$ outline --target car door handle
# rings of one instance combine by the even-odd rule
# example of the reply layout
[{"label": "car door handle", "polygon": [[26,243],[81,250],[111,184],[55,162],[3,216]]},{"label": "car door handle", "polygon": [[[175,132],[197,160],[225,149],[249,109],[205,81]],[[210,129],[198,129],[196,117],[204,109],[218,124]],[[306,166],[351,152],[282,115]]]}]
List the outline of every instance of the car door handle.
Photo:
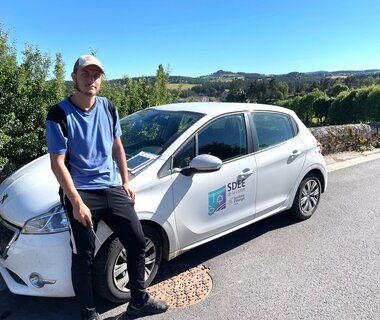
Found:
[{"label": "car door handle", "polygon": [[302,153],[297,150],[293,150],[292,154],[289,157],[287,161],[287,164],[290,164],[298,158],[298,156],[302,155],[300,154]]},{"label": "car door handle", "polygon": [[302,153],[297,150],[294,150],[290,156],[291,157],[296,157],[300,155]]},{"label": "car door handle", "polygon": [[247,168],[245,169],[238,175],[239,177],[248,176],[254,173],[254,169]]}]

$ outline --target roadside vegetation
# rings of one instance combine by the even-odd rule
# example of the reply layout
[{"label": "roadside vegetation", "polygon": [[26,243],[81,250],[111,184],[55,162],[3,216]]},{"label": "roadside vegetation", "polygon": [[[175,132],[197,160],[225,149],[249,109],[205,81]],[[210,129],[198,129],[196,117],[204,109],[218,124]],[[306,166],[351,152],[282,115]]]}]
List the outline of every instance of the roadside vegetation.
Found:
[{"label": "roadside vegetation", "polygon": [[[286,75],[271,76],[220,71],[208,76],[195,77],[170,76],[169,69],[159,65],[154,77],[129,78],[104,80],[100,94],[114,101],[118,108],[121,117],[150,106],[175,102],[198,101],[217,101],[263,103],[274,104],[293,109],[308,126],[323,125],[378,122],[380,118],[380,72],[375,71],[337,76],[321,72],[307,74],[294,72]],[[0,23],[0,181],[23,165],[46,153],[45,132],[45,117],[50,107],[73,92],[72,82],[64,80],[65,70],[62,54],[58,52],[53,59],[48,55],[41,52],[38,46],[27,44],[22,54],[22,60],[18,59],[14,43],[10,43],[9,34]]]}]

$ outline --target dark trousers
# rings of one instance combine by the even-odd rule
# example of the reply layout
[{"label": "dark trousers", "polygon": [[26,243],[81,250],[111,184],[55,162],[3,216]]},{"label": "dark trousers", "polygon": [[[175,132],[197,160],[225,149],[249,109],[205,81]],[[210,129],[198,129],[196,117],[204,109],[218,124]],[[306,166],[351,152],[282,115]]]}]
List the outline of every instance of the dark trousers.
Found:
[{"label": "dark trousers", "polygon": [[[83,201],[91,211],[94,229],[96,232],[99,221],[103,220],[116,235],[127,250],[128,254],[127,264],[129,277],[129,282],[132,301],[136,303],[142,303],[146,298],[144,275],[145,269],[145,237],[139,220],[134,209],[134,200],[128,197],[126,193],[122,187],[112,187],[112,188],[93,190],[78,190]],[[92,275],[92,268],[94,259],[95,243],[95,237],[90,227],[86,227],[73,218],[73,209],[69,200],[66,196],[64,203],[69,218],[70,224],[72,255],[72,267],[71,271],[73,288],[81,307],[82,317],[87,317],[95,312],[95,308],[93,296]]]}]

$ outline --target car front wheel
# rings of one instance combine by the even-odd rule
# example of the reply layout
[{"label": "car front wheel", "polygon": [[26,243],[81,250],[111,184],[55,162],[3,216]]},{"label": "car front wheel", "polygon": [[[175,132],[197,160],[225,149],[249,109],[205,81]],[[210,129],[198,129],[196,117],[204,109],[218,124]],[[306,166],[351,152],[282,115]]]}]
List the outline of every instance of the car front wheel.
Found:
[{"label": "car front wheel", "polygon": [[[95,258],[94,269],[94,284],[96,292],[106,299],[112,302],[121,303],[130,300],[129,278],[127,266],[127,251],[120,242],[118,238],[114,238],[113,240],[103,245]],[[148,286],[153,280],[157,273],[162,257],[162,249],[160,237],[156,231],[151,227],[147,226],[143,226],[146,242],[145,271],[145,286]]]},{"label": "car front wheel", "polygon": [[321,183],[317,175],[310,173],[304,178],[300,184],[293,202],[292,209],[291,207],[290,212],[297,218],[303,220],[310,218],[316,210],[319,203],[321,192]]}]

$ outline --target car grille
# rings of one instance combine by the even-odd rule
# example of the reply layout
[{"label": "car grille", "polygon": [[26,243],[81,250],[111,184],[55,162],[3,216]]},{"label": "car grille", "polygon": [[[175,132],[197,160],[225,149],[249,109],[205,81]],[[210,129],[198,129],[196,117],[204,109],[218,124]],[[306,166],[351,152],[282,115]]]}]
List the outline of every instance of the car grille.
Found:
[{"label": "car grille", "polygon": [[19,233],[19,230],[8,223],[0,217],[0,258],[4,258],[6,255],[8,250],[12,243],[17,237]]}]

